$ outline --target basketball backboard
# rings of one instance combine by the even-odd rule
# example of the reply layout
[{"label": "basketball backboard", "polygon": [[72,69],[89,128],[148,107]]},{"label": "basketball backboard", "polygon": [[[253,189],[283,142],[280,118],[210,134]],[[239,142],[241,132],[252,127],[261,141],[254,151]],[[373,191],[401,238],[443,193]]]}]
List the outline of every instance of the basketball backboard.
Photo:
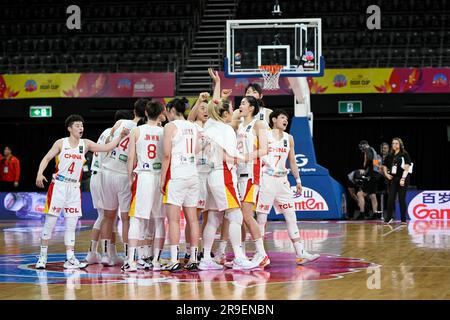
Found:
[{"label": "basketball backboard", "polygon": [[226,30],[227,34],[226,49],[226,57],[224,62],[225,77],[261,77],[260,65],[283,65],[280,76],[287,77],[310,76],[323,76],[324,60],[322,56],[321,19],[265,19],[263,20],[227,20]]}]

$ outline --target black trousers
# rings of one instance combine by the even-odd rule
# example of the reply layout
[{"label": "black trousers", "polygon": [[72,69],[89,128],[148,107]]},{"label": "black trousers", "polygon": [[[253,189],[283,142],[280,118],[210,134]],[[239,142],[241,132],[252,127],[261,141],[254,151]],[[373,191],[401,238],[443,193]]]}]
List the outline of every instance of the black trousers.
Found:
[{"label": "black trousers", "polygon": [[404,186],[400,186],[401,177],[394,177],[390,182],[388,186],[388,194],[387,213],[386,222],[393,218],[393,214],[395,209],[395,201],[398,194],[401,216],[401,221],[406,223],[406,213],[407,209],[406,202],[406,191],[409,184],[409,177],[406,178]]}]

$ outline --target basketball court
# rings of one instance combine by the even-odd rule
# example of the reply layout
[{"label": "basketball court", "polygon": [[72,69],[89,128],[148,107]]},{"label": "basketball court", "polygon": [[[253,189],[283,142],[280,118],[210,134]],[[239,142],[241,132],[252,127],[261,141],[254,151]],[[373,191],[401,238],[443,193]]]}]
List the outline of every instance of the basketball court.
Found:
[{"label": "basketball court", "polygon": [[[293,249],[283,222],[270,222],[265,242],[272,264],[264,269],[251,271],[238,271],[229,269],[225,271],[169,272],[140,271],[136,273],[122,273],[119,267],[103,267],[99,265],[92,265],[83,270],[64,270],[62,266],[65,259],[64,248],[62,244],[63,232],[56,232],[51,244],[47,270],[35,270],[34,266],[38,255],[40,223],[1,223],[0,256],[0,299],[31,299],[108,300],[112,299],[159,300],[296,300],[341,299],[351,300],[368,299],[449,299],[450,285],[447,280],[450,269],[450,226],[446,224],[411,223],[407,226],[396,224],[385,226],[380,222],[319,221],[321,222],[299,222],[299,229],[306,242],[306,249],[322,254],[318,260],[303,266],[297,266],[294,262]],[[89,244],[90,222],[84,222],[78,229],[76,251],[79,258],[86,256],[84,250]],[[169,255],[165,250],[163,259]],[[249,243],[249,256],[252,250]]]}]

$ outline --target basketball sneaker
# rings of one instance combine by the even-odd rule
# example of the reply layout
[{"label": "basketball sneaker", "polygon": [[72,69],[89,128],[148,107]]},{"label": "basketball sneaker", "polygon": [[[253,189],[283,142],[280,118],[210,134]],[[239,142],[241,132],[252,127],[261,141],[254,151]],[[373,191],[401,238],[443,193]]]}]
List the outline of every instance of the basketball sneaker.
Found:
[{"label": "basketball sneaker", "polygon": [[137,268],[141,270],[150,269],[152,266],[150,262],[150,264],[145,261],[145,260],[141,258],[142,259],[140,259],[136,262],[137,266]]},{"label": "basketball sneaker", "polygon": [[65,261],[64,265],[63,265],[65,269],[81,269],[86,268],[88,264],[83,262],[80,262],[77,258],[73,257],[68,260]]},{"label": "basketball sneaker", "polygon": [[211,259],[202,259],[199,264],[198,268],[201,270],[221,270],[224,268],[223,265],[219,264],[213,260]]},{"label": "basketball sneaker", "polygon": [[136,272],[138,270],[138,266],[136,262],[134,261],[133,260],[130,264],[128,261],[125,261],[121,268],[122,271],[127,272]]},{"label": "basketball sneaker", "polygon": [[255,269],[259,267],[257,263],[254,262],[247,259],[237,258],[235,258],[232,263],[232,269],[237,270],[246,270]]},{"label": "basketball sneaker", "polygon": [[188,261],[186,265],[184,266],[184,270],[185,269],[189,271],[193,271],[198,270],[198,262],[192,261]]},{"label": "basketball sneaker", "polygon": [[224,265],[226,262],[226,254],[217,254],[214,259],[214,260],[217,264]]},{"label": "basketball sneaker", "polygon": [[169,263],[162,266],[161,269],[163,271],[170,271],[172,272],[181,270],[181,265],[179,260],[175,261],[177,262],[169,262]]},{"label": "basketball sneaker", "polygon": [[188,262],[190,259],[190,254],[186,253],[184,257],[184,261],[183,262],[184,264],[188,263]]},{"label": "basketball sneaker", "polygon": [[115,265],[114,261],[111,258],[108,254],[102,254],[101,257],[101,262],[100,262],[103,266],[110,267]]},{"label": "basketball sneaker", "polygon": [[36,269],[46,269],[47,257],[45,256],[40,255],[38,260],[35,266]]},{"label": "basketball sneaker", "polygon": [[85,259],[85,261],[89,264],[87,265],[95,264],[99,264],[101,261],[101,256],[98,252],[94,252],[90,251],[87,255]]},{"label": "basketball sneaker", "polygon": [[113,266],[116,266],[123,265],[124,261],[124,259],[117,255],[112,255],[110,258],[110,260]]},{"label": "basketball sneaker", "polygon": [[318,254],[311,254],[306,251],[302,251],[304,252],[299,256],[296,257],[296,264],[298,265],[302,265],[316,260],[321,256]]},{"label": "basketball sneaker", "polygon": [[257,264],[262,268],[269,265],[270,264],[270,260],[268,256],[269,255],[264,255],[258,252],[256,252],[251,261]]}]

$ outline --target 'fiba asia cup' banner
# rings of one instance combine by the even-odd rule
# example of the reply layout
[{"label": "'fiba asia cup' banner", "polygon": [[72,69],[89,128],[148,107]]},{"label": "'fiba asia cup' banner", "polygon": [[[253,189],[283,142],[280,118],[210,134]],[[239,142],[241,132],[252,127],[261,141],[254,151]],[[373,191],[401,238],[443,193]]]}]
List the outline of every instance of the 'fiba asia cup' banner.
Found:
[{"label": "'fiba asia cup' banner", "polygon": [[[324,77],[308,77],[308,83],[310,88],[311,94],[354,94],[377,93],[450,93],[450,68],[385,68],[383,69],[325,69]],[[250,83],[255,82],[263,84],[263,78],[224,78],[222,73],[222,88],[233,89],[233,95],[239,96],[244,94],[245,87]],[[279,84],[281,89],[270,91],[265,91],[264,95],[293,95],[288,79],[280,76]]]},{"label": "'fiba asia cup' banner", "polygon": [[175,74],[168,72],[150,72],[148,73],[78,73],[64,74],[60,73],[48,74],[40,74],[0,75],[0,99],[44,98],[74,98],[97,97],[165,97],[174,95],[175,81]]}]

